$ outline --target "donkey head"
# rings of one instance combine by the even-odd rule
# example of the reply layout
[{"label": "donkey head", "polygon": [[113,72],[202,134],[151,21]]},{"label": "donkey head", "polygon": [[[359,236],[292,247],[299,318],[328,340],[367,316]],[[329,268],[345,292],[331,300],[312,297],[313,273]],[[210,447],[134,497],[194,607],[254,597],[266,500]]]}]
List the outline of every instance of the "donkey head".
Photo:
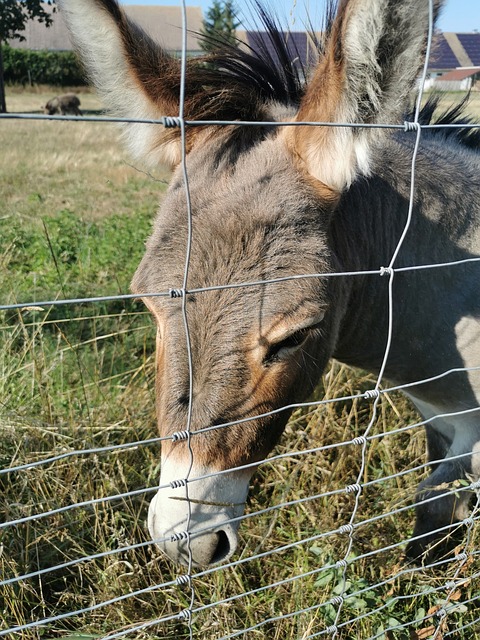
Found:
[{"label": "donkey head", "polygon": [[[237,529],[255,464],[266,456],[279,438],[290,413],[282,408],[309,396],[335,346],[348,294],[347,285],[336,278],[295,278],[303,274],[328,273],[339,269],[329,228],[341,195],[359,175],[368,175],[383,134],[376,129],[339,127],[207,126],[187,128],[183,145],[188,169],[188,198],[182,165],[182,143],[179,133],[151,124],[124,124],[124,137],[133,155],[154,165],[167,164],[175,171],[132,285],[154,316],[157,326],[157,415],[162,442],[161,488],[149,507],[149,531],[171,558],[204,566],[230,557],[237,545]],[[204,61],[190,60],[186,72],[184,115],[185,119],[280,122],[284,120],[371,124],[399,120],[407,96],[416,79],[425,45],[429,0],[348,0],[341,3],[326,32],[318,65],[309,83],[304,88],[292,65],[275,70],[272,60],[242,49],[231,49]],[[128,20],[114,0],[61,0],[62,11],[96,86],[117,116],[144,119],[179,115],[180,64]],[[187,293],[182,297],[148,296],[182,287],[188,261]],[[191,251],[187,262],[188,209],[191,213]],[[188,442],[177,435],[189,426]],[[256,286],[231,286],[258,282]]]}]

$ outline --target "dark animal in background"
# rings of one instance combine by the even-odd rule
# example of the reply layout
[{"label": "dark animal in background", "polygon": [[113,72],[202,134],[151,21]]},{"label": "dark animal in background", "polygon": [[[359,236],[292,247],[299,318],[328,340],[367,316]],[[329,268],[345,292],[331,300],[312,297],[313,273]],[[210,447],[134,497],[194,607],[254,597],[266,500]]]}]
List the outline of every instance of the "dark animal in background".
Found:
[{"label": "dark animal in background", "polygon": [[[204,566],[229,558],[238,545],[238,518],[242,513],[253,468],[276,444],[291,413],[280,408],[303,400],[313,391],[330,357],[378,374],[386,352],[390,278],[380,276],[393,257],[407,220],[415,133],[390,129],[310,126],[197,126],[187,128],[186,143],[193,235],[187,289],[263,281],[304,274],[376,271],[372,276],[285,279],[281,282],[187,294],[185,299],[146,295],[183,286],[187,234],[187,201],[181,165],[182,149],[180,131],[152,124],[124,123],[124,138],[133,154],[154,164],[167,164],[175,171],[131,287],[149,307],[157,324],[157,414],[162,443],[161,486],[149,509],[149,532],[173,560]],[[479,135],[458,130],[423,130],[416,168],[412,222],[394,264],[395,268],[459,261],[456,266],[395,272],[393,281],[394,329],[384,378],[401,386],[427,421],[428,453],[433,472],[418,488],[414,536],[406,550],[410,558],[421,558],[468,515],[469,493],[458,489],[458,481],[480,478],[480,284],[480,174]],[[228,49],[206,60],[188,60],[184,114],[188,120],[295,121],[366,124],[402,123],[410,93],[415,86],[426,52],[429,0],[340,0],[319,48],[319,61],[305,86],[273,22],[266,20],[276,52]],[[118,117],[150,119],[178,115],[181,64],[133,24],[114,0],[60,0],[60,6],[79,50],[104,101]],[[181,304],[187,311],[193,367],[191,384]],[[190,406],[192,435],[188,443],[171,435],[184,430]],[[241,419],[245,421],[216,430],[211,427]],[[433,0],[435,17],[443,2]]]},{"label": "dark animal in background", "polygon": [[43,108],[45,114],[50,115],[82,115],[82,111],[80,109],[80,100],[76,94],[72,93],[69,93],[57,96],[48,101]]}]

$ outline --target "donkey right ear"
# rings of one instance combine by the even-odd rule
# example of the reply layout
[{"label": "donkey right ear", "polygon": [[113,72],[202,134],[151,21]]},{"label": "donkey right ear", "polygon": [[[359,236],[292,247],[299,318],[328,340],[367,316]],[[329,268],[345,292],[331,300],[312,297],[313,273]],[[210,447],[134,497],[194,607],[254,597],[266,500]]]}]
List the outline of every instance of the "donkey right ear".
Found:
[{"label": "donkey right ear", "polygon": [[[135,24],[130,21],[115,0],[58,0],[61,11],[89,75],[108,109],[116,117],[143,119],[158,119],[164,116],[179,116],[180,61],[169,55]],[[133,156],[155,166],[161,163],[172,168],[181,161],[181,148],[178,131],[171,133],[161,125],[123,123],[122,127],[125,142]]]},{"label": "donkey right ear", "polygon": [[[409,94],[413,90],[424,59],[429,21],[429,0],[340,0],[336,16],[331,26],[325,48],[325,53],[308,85],[297,115],[297,121],[312,121],[342,124],[342,127],[292,127],[283,133],[289,147],[307,173],[337,193],[347,188],[359,174],[369,175],[374,146],[383,140],[385,130],[362,128],[355,129],[343,125],[355,124],[366,125],[401,123]],[[432,4],[434,21],[445,0],[433,0]]]}]

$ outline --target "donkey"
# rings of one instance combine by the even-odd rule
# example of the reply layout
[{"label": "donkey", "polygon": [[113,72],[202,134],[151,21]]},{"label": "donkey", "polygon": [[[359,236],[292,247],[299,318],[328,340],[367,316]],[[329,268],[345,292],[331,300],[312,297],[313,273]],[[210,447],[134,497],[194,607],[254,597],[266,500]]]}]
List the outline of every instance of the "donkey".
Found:
[{"label": "donkey", "polygon": [[[131,287],[152,313],[157,326],[156,369],[157,416],[162,443],[160,488],[149,506],[148,525],[152,537],[173,560],[201,567],[230,558],[238,544],[238,519],[243,513],[249,481],[257,463],[268,455],[281,435],[290,412],[281,408],[309,397],[330,358],[379,374],[386,349],[390,277],[395,313],[385,377],[402,386],[426,420],[428,453],[433,473],[417,488],[415,533],[406,550],[409,558],[423,560],[438,539],[468,516],[468,493],[449,490],[460,479],[480,479],[480,421],[477,413],[480,388],[480,301],[478,296],[480,240],[480,161],[477,134],[422,131],[416,167],[416,187],[411,224],[391,270],[384,276],[406,224],[411,180],[411,163],[415,134],[372,127],[278,126],[284,121],[364,124],[402,123],[409,93],[414,87],[426,52],[429,0],[341,0],[327,23],[315,69],[305,84],[297,64],[291,64],[274,22],[261,8],[277,53],[229,48],[202,59],[187,60],[183,116],[187,120],[228,120],[234,124],[186,127],[184,137],[178,129],[137,122],[122,125],[125,142],[136,158],[173,168],[173,175]],[[147,120],[179,115],[181,64],[130,21],[115,0],[60,0],[61,9],[94,83],[116,116]],[[187,250],[187,203],[191,208],[191,250],[186,288],[182,287]],[[291,278],[296,275],[377,271],[376,275]],[[460,262],[434,269],[397,270],[407,266]],[[182,148],[186,153],[190,200],[182,170]],[[261,286],[214,288],[261,280]],[[191,347],[189,361],[184,319],[186,315]],[[434,16],[440,11],[442,0],[433,0]],[[242,126],[235,121],[255,121],[259,125]],[[172,290],[175,296],[151,296]]]},{"label": "donkey", "polygon": [[80,100],[76,94],[72,93],[67,93],[55,97],[49,100],[43,108],[45,114],[50,115],[60,114],[61,115],[82,115],[82,111],[80,109]]}]

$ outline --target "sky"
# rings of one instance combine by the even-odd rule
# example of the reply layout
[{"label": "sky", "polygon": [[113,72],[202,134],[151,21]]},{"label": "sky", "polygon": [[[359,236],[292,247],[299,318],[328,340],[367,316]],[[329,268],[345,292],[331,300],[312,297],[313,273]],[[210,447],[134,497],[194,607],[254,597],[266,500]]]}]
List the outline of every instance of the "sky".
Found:
[{"label": "sky", "polygon": [[[448,0],[438,26],[442,31],[468,32],[476,30],[480,31],[480,0]],[[275,7],[275,12],[283,19],[282,23],[289,26],[291,30],[303,30],[307,8],[313,19],[313,24],[320,28],[322,23],[321,18],[324,4],[324,0],[270,0],[270,6]],[[124,4],[155,5],[181,5],[180,0],[120,0]],[[187,0],[187,5],[201,6],[204,16],[213,0]],[[244,0],[236,0],[235,5],[242,14],[249,4]]]}]

